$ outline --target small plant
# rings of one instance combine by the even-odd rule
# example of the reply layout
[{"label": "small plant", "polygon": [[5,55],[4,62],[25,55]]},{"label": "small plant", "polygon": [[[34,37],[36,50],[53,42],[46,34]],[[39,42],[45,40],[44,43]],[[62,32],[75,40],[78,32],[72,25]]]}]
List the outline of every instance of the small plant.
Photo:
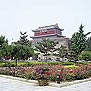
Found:
[{"label": "small plant", "polygon": [[38,79],[47,79],[47,73],[46,72],[50,70],[45,66],[42,67],[39,67],[35,69],[36,77]]},{"label": "small plant", "polygon": [[47,71],[49,71],[49,69],[45,66],[41,67],[37,67],[35,70],[36,80],[37,78],[39,86],[44,86],[48,85],[48,76]]},{"label": "small plant", "polygon": [[56,82],[56,76],[52,75],[50,75],[50,81]]}]

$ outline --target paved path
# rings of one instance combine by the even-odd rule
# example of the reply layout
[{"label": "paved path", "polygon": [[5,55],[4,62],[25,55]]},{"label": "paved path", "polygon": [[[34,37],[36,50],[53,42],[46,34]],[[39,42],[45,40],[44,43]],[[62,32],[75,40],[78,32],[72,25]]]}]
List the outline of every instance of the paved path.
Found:
[{"label": "paved path", "polygon": [[22,81],[16,80],[11,79],[3,77],[0,77],[0,91],[91,91],[91,81],[81,83],[72,85],[70,86],[60,88],[47,86],[36,86],[32,83]]}]

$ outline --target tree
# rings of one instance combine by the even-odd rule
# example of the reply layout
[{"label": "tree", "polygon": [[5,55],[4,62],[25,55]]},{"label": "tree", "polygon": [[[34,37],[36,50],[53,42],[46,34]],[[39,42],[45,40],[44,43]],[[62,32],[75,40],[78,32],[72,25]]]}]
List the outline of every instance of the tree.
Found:
[{"label": "tree", "polygon": [[25,45],[22,45],[18,44],[12,47],[12,49],[11,56],[15,58],[13,59],[20,59],[24,60],[27,59],[33,55],[33,49]]},{"label": "tree", "polygon": [[9,56],[9,45],[7,43],[3,43],[2,46],[2,53],[3,57],[8,56]]},{"label": "tree", "polygon": [[27,36],[28,38],[27,32],[22,33],[20,30],[20,35],[21,33],[20,38],[15,44],[27,45],[25,46],[31,45],[31,43],[28,39]]},{"label": "tree", "polygon": [[27,32],[22,33],[21,31],[20,33],[21,35],[19,40],[16,42],[15,41],[15,45],[13,47],[12,56],[14,56],[16,58],[25,60],[26,59],[27,59],[32,56],[34,52],[32,46],[31,41],[29,41],[27,37],[28,37]]},{"label": "tree", "polygon": [[4,38],[6,37],[1,35],[0,38],[0,59],[6,55],[8,54],[7,48],[8,46],[8,40]]},{"label": "tree", "polygon": [[35,45],[35,50],[40,51],[38,52],[44,53],[45,57],[46,55],[46,61],[47,59],[47,55],[51,52],[55,51],[56,50],[55,46],[59,43],[57,42],[55,42],[48,39],[45,39],[40,42],[37,42],[36,47]]},{"label": "tree", "polygon": [[82,60],[91,61],[91,51],[84,51],[79,55],[79,59]]},{"label": "tree", "polygon": [[85,50],[87,51],[91,51],[91,37],[87,37],[89,38],[86,40],[86,46]]},{"label": "tree", "polygon": [[0,38],[0,49],[2,47],[3,43],[7,43],[8,45],[8,40],[4,38],[6,37],[1,35]]},{"label": "tree", "polygon": [[81,24],[79,28],[79,31],[73,34],[71,40],[71,50],[73,53],[74,55],[75,53],[75,59],[78,60],[78,57],[83,50],[85,49],[86,45],[86,39],[87,35],[91,33],[91,32],[89,32],[86,34],[84,34],[83,28],[85,27]]},{"label": "tree", "polygon": [[66,56],[67,52],[67,48],[65,46],[61,45],[59,49],[58,47],[59,55],[61,58],[62,58]]}]

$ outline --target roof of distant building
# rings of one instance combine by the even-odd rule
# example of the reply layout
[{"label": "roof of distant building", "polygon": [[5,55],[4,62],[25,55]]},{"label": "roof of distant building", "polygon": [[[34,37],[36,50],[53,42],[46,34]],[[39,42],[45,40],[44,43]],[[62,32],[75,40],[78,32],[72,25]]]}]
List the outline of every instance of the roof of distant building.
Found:
[{"label": "roof of distant building", "polygon": [[57,34],[49,34],[51,35],[47,35],[37,36],[32,36],[29,38],[38,38],[51,36],[55,36],[55,35],[60,37],[64,37],[64,36]]},{"label": "roof of distant building", "polygon": [[34,32],[44,30],[55,29],[55,28],[62,31],[64,29],[60,29],[58,26],[58,24],[54,24],[56,25],[52,25],[40,27],[38,29],[32,30]]}]

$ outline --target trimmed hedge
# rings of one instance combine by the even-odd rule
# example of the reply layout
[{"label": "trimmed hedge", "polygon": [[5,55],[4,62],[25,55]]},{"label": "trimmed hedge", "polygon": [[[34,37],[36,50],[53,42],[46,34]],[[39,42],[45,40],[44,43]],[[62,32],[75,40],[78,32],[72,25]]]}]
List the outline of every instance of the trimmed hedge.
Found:
[{"label": "trimmed hedge", "polygon": [[[37,62],[17,62],[17,66],[22,67],[22,66],[25,67],[32,67],[36,65],[46,65],[44,64],[49,65],[58,65],[69,66],[69,65],[73,67],[74,66],[77,64],[73,62],[39,62],[35,61]],[[15,67],[15,62],[0,62],[0,67]],[[80,62],[79,64],[88,65],[86,64],[91,64],[91,62]]]},{"label": "trimmed hedge", "polygon": [[[29,67],[37,65],[46,65],[44,64],[51,65],[75,65],[75,63],[71,62],[39,62],[35,61],[37,62],[17,62],[17,66],[21,67],[19,66],[27,67],[28,66]],[[0,62],[0,67],[14,67],[15,66],[15,62]]]}]

